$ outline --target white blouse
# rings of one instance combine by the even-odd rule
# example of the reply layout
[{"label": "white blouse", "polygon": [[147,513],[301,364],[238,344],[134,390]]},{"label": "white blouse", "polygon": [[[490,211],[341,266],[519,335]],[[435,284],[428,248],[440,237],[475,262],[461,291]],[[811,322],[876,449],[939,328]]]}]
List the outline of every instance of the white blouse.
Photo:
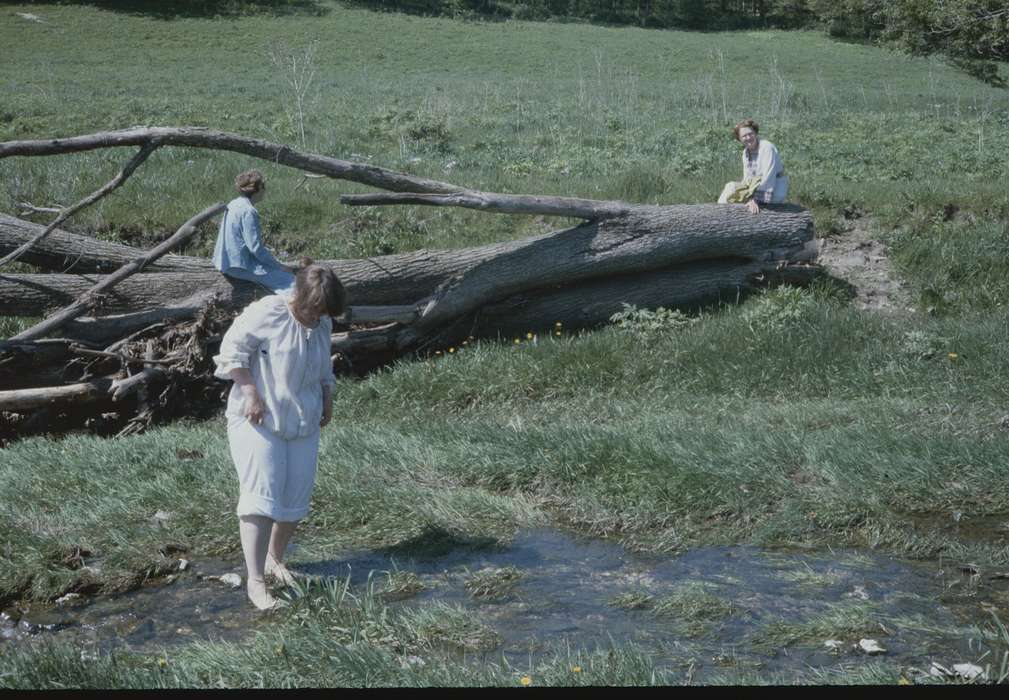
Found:
[{"label": "white blouse", "polygon": [[763,139],[759,139],[757,153],[752,159],[744,147],[742,156],[744,173],[743,177],[744,181],[753,177],[759,177],[761,181],[754,194],[754,200],[763,203],[777,203],[784,202],[787,196],[789,183],[787,178],[784,174],[784,168],[778,150],[773,143]]},{"label": "white blouse", "polygon": [[[230,370],[237,368],[248,368],[266,408],[263,426],[285,439],[308,436],[319,430],[322,413],[322,387],[335,385],[330,352],[331,346],[332,320],[324,314],[315,328],[306,328],[295,319],[283,296],[271,295],[250,304],[235,320],[222,339],[219,354],[213,358],[217,366],[215,377],[230,380]],[[232,386],[226,410],[226,416],[242,417],[243,396],[237,384]]]}]

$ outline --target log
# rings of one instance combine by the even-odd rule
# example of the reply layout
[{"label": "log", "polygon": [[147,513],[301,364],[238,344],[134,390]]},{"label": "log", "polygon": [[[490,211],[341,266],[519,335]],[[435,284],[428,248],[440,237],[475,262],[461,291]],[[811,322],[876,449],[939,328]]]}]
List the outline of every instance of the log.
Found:
[{"label": "log", "polygon": [[[354,306],[410,305],[433,294],[439,285],[493,259],[512,260],[511,255],[521,250],[534,257],[540,254],[565,259],[570,253],[564,250],[565,243],[551,244],[547,242],[566,234],[563,230],[520,240],[454,250],[428,250],[357,260],[333,260],[321,262],[332,266],[345,285]],[[630,223],[643,226],[638,238],[660,237],[698,223],[701,227],[693,238],[690,256],[721,258],[738,241],[748,240],[739,253],[774,257],[773,246],[761,251],[761,235],[777,229],[783,237],[812,238],[812,221],[808,212],[795,207],[750,216],[742,206],[683,205],[656,208]],[[181,299],[197,288],[224,307],[240,308],[266,293],[255,285],[209,271],[146,274],[126,280],[104,299],[103,311],[120,314],[148,309],[171,299]],[[52,307],[66,305],[97,280],[88,275],[0,275],[0,315],[38,316]],[[615,218],[609,225],[627,230],[627,225],[619,226]],[[137,250],[122,245],[135,256]],[[55,240],[55,233],[42,244]],[[184,256],[169,256],[189,262]],[[512,295],[506,291],[501,298]],[[86,337],[75,333],[71,337]]]},{"label": "log", "polygon": [[0,412],[23,412],[27,410],[56,405],[90,402],[106,398],[113,382],[111,378],[106,377],[89,381],[63,386],[4,391],[0,391]]},{"label": "log", "polygon": [[[189,299],[194,306],[203,297],[215,297],[223,304],[230,307],[241,308],[269,292],[255,284],[228,278],[215,271],[210,272],[138,274],[126,279],[102,296],[100,308],[105,313],[124,313],[146,310],[161,306],[174,299]],[[0,316],[37,316],[52,308],[68,304],[99,282],[103,276],[93,275],[51,274],[22,274],[0,275]],[[193,289],[202,290],[198,296],[193,295]]]},{"label": "log", "polygon": [[625,216],[589,223],[527,241],[510,252],[490,259],[443,285],[428,302],[418,321],[403,331],[398,342],[401,348],[409,348],[438,327],[488,304],[527,290],[551,284],[569,284],[616,275],[644,272],[705,259],[735,259],[740,263],[788,260],[803,253],[806,243],[813,238],[813,223],[808,211],[795,206],[781,205],[756,216],[749,214],[744,205],[684,205],[680,206],[638,207]]},{"label": "log", "polygon": [[91,287],[68,306],[36,325],[14,336],[13,340],[27,340],[41,337],[60,328],[68,322],[84,314],[88,310],[97,305],[98,295],[109,291],[116,285],[142,269],[146,265],[156,260],[180,245],[194,234],[198,225],[221,212],[227,206],[221,202],[207,208],[184,223],[175,234],[142,256],[124,265]]},{"label": "log", "polygon": [[[18,259],[48,271],[86,273],[103,272],[108,273],[137,258],[142,254],[141,250],[127,245],[74,234],[58,228],[34,245]],[[46,229],[42,226],[16,217],[0,213],[0,255],[7,255],[35,238]],[[149,266],[149,271],[189,271],[196,272],[214,270],[210,260],[181,255],[168,255]]]},{"label": "log", "polygon": [[[514,241],[452,250],[426,250],[360,259],[320,260],[320,264],[332,266],[344,284],[352,301],[358,305],[402,305],[429,296],[446,278],[456,275],[485,260],[510,250],[521,243]],[[110,272],[142,255],[141,249],[57,230],[26,253],[21,260],[50,271],[85,275],[97,272]],[[181,290],[175,286],[182,278],[151,280],[155,285],[168,284],[166,298],[177,298],[179,294],[189,295],[193,288],[206,289],[210,284],[217,293],[225,293],[230,284],[213,269],[210,260],[181,255],[168,255],[147,267],[148,272],[179,272],[211,274],[217,277],[192,277],[193,287]],[[0,254],[11,251],[29,240],[44,227],[0,213]],[[39,315],[47,308],[64,305],[73,299],[64,297],[51,303],[27,308],[21,312],[0,311],[0,315]],[[139,305],[124,304],[115,307],[118,313],[145,308],[142,301]],[[0,291],[0,306],[9,297]],[[238,288],[249,284],[235,280],[234,285]],[[65,283],[57,281],[54,288],[61,288]],[[26,278],[25,283],[31,285],[34,280]]]},{"label": "log", "polygon": [[64,221],[78,211],[98,201],[122,185],[130,176],[160,145],[155,139],[144,144],[134,156],[112,180],[97,190],[75,204],[59,211],[58,215],[44,229],[31,239],[0,259],[0,267],[18,259],[39,242],[48,236]]}]

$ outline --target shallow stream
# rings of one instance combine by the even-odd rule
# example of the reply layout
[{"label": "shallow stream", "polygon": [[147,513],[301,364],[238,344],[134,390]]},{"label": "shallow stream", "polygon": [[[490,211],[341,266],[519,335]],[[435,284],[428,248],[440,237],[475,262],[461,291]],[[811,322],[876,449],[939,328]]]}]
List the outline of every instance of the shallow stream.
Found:
[{"label": "shallow stream", "polygon": [[[424,585],[424,590],[392,605],[415,605],[437,600],[464,606],[501,638],[501,644],[491,653],[521,667],[556,649],[619,648],[630,643],[653,654],[658,666],[683,669],[697,682],[713,672],[749,671],[772,673],[864,663],[877,658],[926,672],[934,661],[944,666],[977,661],[985,654],[977,626],[991,626],[992,612],[1009,622],[1009,577],[952,562],[909,562],[869,552],[840,551],[798,552],[740,546],[699,548],[674,557],[630,553],[617,544],[545,529],[522,531],[508,547],[455,546],[423,556],[355,551],[333,561],[303,561],[294,553],[292,568],[311,575],[349,577],[355,587],[384,579],[387,571],[413,572]],[[206,576],[242,572],[242,563],[197,559],[171,583],[151,585],[120,597],[85,599],[39,611],[8,610],[0,621],[0,646],[27,643],[34,639],[66,639],[96,651],[119,648],[152,653],[197,640],[241,640],[270,623],[245,601],[244,593]],[[513,578],[493,595],[473,595],[473,583],[480,575],[490,581],[509,571]],[[870,654],[858,645],[866,638],[886,650]]]}]

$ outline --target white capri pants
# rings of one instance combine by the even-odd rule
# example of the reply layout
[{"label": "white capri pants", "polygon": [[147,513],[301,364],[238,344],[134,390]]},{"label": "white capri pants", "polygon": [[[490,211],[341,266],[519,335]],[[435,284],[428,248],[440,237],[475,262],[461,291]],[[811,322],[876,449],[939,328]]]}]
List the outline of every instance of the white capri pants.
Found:
[{"label": "white capri pants", "polygon": [[266,516],[276,521],[291,522],[303,519],[307,514],[316,474],[320,434],[318,430],[306,437],[286,440],[243,417],[228,416],[229,445],[240,483],[240,496],[236,512],[238,516],[255,515]]}]

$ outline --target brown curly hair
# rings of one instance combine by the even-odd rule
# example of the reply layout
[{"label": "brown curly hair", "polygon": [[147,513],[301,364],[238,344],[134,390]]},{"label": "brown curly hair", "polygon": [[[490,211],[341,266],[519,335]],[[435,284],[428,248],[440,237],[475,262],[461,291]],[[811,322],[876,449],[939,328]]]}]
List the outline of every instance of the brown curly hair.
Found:
[{"label": "brown curly hair", "polygon": [[739,133],[742,128],[751,128],[755,133],[759,133],[759,125],[752,118],[748,118],[741,121],[735,125],[732,131],[735,140],[740,141]]},{"label": "brown curly hair", "polygon": [[235,185],[239,193],[246,196],[249,196],[261,190],[265,187],[265,179],[260,171],[254,169],[243,172],[236,176],[235,181]]}]

